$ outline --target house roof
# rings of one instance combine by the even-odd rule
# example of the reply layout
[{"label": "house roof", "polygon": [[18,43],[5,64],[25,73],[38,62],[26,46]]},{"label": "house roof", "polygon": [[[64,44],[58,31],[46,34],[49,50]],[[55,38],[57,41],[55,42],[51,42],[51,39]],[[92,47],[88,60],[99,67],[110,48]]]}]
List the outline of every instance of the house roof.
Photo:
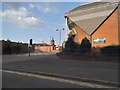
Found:
[{"label": "house roof", "polygon": [[111,12],[112,14],[114,10],[118,7],[118,3],[112,2],[114,3],[106,2],[96,2],[92,3],[80,6],[70,11],[65,14],[65,17],[67,17],[73,22],[77,25],[89,35],[90,35],[100,26],[102,22],[106,20],[107,17],[111,15]]}]

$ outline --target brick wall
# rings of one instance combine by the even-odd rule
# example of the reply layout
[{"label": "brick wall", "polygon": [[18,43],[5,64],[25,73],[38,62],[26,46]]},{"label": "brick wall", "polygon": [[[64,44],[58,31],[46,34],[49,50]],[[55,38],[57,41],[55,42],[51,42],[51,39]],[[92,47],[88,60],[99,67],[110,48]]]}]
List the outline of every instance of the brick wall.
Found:
[{"label": "brick wall", "polygon": [[35,45],[34,48],[35,48],[35,52],[59,52],[59,49],[55,49],[57,48],[51,45],[49,46],[43,46]]},{"label": "brick wall", "polygon": [[[104,46],[113,45],[120,45],[120,25],[118,29],[118,21],[120,17],[120,15],[118,19],[118,9],[116,9],[112,15],[97,29],[94,33],[91,38],[92,43],[92,47],[96,47],[99,48]],[[74,40],[75,42],[80,44],[83,38],[86,37],[89,39],[90,39],[90,38],[81,28],[74,24],[74,27],[73,28],[77,31],[77,35],[76,33]],[[102,44],[96,44],[94,43],[94,39],[99,39],[100,38],[105,38],[106,39],[106,43]],[[119,12],[120,14],[120,10],[119,8]]]},{"label": "brick wall", "polygon": [[77,34],[76,34],[74,39],[76,43],[79,43],[80,44],[83,39],[84,37],[85,39],[85,37],[89,39],[87,34],[79,27],[76,25],[75,25],[74,29],[76,30]]},{"label": "brick wall", "polygon": [[[118,29],[118,8],[105,22],[100,26],[102,27],[99,27],[97,31],[92,35],[92,45],[94,47],[101,47],[111,45],[118,45],[119,44]],[[104,44],[95,44],[93,41],[94,39],[98,39],[96,38],[106,38],[106,43]]]}]

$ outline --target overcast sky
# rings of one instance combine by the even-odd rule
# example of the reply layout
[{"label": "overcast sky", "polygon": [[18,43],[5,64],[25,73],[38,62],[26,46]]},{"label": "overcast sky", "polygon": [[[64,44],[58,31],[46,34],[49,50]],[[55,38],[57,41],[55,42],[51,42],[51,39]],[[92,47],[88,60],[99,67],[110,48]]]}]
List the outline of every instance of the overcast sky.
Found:
[{"label": "overcast sky", "polygon": [[[82,2],[83,1],[81,0],[81,2],[5,2],[0,3],[1,10],[0,11],[0,18],[2,21],[0,23],[2,26],[2,37],[0,34],[0,39],[4,39],[5,40],[9,39],[13,41],[25,42],[27,43],[30,38],[32,38],[34,43],[40,43],[43,41],[49,44],[50,40],[50,37],[52,37],[55,39],[57,46],[58,44],[59,36],[59,32],[56,31],[56,29],[60,29],[65,28],[65,21],[64,14],[69,11],[73,9],[74,8],[86,3],[96,1],[94,0],[86,0],[86,2]],[[62,41],[64,41],[66,36],[66,30],[62,31]]]}]

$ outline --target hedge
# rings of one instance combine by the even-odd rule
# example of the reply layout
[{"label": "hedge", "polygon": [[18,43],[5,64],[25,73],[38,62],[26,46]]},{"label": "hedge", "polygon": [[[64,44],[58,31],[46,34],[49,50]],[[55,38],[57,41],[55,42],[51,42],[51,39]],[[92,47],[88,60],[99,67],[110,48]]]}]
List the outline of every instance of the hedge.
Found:
[{"label": "hedge", "polygon": [[101,54],[104,55],[120,55],[120,45],[114,46],[116,45],[112,46],[108,46],[101,48]]}]

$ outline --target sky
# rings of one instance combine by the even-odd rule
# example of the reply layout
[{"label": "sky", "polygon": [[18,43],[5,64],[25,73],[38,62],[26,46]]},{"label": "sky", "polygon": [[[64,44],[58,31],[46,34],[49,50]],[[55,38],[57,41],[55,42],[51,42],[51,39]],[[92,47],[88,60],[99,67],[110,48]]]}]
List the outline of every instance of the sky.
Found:
[{"label": "sky", "polygon": [[[49,44],[50,42],[50,38],[54,37],[55,43],[57,46],[59,43],[59,36],[60,32],[59,32],[61,30],[61,41],[62,43],[66,38],[66,29],[64,30],[61,29],[66,28],[65,27],[65,21],[64,14],[69,11],[79,6],[84,4],[89,3],[89,1],[87,2],[4,2],[0,3],[0,24],[2,28],[0,38],[1,39],[7,40],[8,39],[12,41],[19,42],[28,43],[30,39],[33,39],[33,43],[44,43],[42,42]],[[94,0],[90,0],[90,2],[96,1]],[[59,31],[57,31],[55,30],[58,29]]]}]

